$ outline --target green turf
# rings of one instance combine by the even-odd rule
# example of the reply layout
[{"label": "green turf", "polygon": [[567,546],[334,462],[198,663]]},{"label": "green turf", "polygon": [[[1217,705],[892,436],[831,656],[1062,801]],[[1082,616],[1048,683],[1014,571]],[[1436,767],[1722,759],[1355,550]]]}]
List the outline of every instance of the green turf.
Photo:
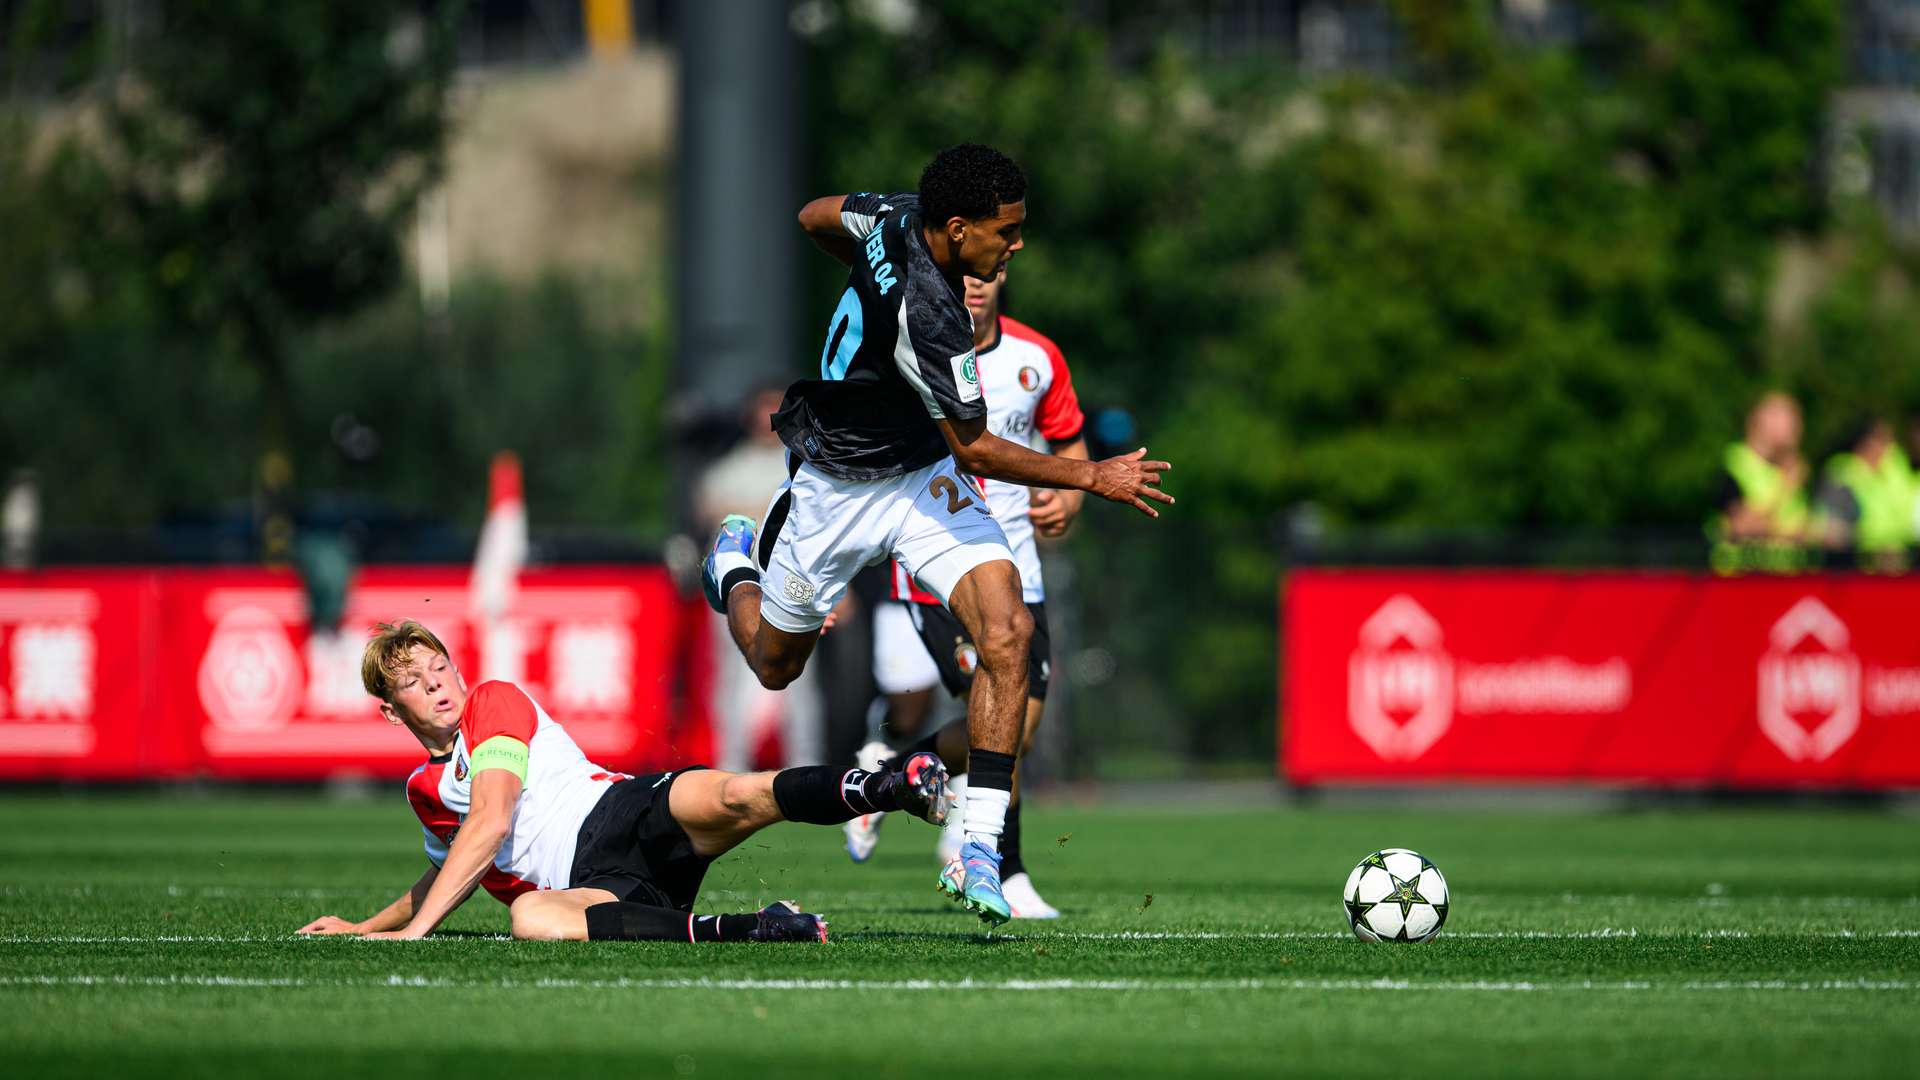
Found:
[{"label": "green turf", "polygon": [[[423,866],[418,832],[399,797],[368,803],[257,796],[213,797],[0,797],[0,1037],[7,1076],[468,1075],[943,1077],[1193,1075],[1914,1075],[1920,1049],[1920,822],[1884,814],[1796,810],[1586,815],[1510,812],[1272,810],[1234,814],[1036,807],[1028,813],[1029,864],[1068,917],[989,940],[934,893],[930,827],[896,818],[872,864],[854,868],[839,851],[837,831],[785,825],[755,838],[712,871],[700,910],[737,910],[792,896],[834,919],[828,946],[540,944],[503,941],[504,909],[482,896],[452,919],[452,935],[416,944],[292,939],[286,932],[321,913],[359,918],[409,884]],[[1442,938],[1425,946],[1364,945],[1345,935],[1338,892],[1352,863],[1375,847],[1418,848],[1447,873],[1456,904]]]}]

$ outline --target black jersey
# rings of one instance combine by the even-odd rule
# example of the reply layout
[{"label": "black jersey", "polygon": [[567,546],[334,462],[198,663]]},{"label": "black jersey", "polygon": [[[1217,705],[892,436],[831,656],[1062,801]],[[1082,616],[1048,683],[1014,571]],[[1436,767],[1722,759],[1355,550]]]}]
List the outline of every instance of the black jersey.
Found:
[{"label": "black jersey", "polygon": [[860,244],[847,286],[829,323],[820,361],[820,377],[792,384],[773,423],[788,449],[823,472],[843,479],[872,480],[914,471],[946,457],[950,451],[934,420],[967,420],[987,416],[975,364],[972,320],[964,302],[933,261],[924,238],[917,194],[848,195],[841,210],[842,223]]}]

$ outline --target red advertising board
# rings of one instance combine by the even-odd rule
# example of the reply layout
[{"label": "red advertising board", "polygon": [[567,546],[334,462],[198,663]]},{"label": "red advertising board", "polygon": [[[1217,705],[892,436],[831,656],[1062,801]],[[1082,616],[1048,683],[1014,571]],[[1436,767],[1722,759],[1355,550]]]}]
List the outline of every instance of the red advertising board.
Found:
[{"label": "red advertising board", "polygon": [[630,771],[668,763],[705,747],[688,722],[705,719],[685,674],[698,664],[704,635],[688,631],[687,604],[657,567],[563,567],[524,572],[512,616],[483,624],[470,609],[467,567],[369,567],[356,576],[339,636],[311,634],[299,580],[291,574],[234,568],[55,572],[0,576],[0,778],[159,778],[197,776],[254,779],[307,779],[349,773],[399,777],[419,762],[420,748],[410,735],[384,722],[360,684],[359,662],[366,629],[376,622],[416,617],[440,635],[471,684],[486,678],[505,678],[524,686],[597,762]]},{"label": "red advertising board", "polygon": [[1314,571],[1294,573],[1283,586],[1280,768],[1295,783],[1422,781],[1562,781],[1730,788],[1879,788],[1920,786],[1920,634],[1914,633],[1920,580],[1856,576],[1717,579],[1682,574]]},{"label": "red advertising board", "polygon": [[143,719],[154,711],[158,654],[156,585],[152,574],[136,571],[49,571],[32,573],[0,573],[0,778],[65,777],[92,779],[132,779],[163,767],[139,737]]}]

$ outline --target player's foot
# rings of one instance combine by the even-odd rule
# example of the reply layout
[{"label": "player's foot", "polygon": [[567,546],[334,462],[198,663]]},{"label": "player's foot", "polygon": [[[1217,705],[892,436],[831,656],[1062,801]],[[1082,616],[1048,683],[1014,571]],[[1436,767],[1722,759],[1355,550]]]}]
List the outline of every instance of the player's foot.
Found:
[{"label": "player's foot", "polygon": [[794,901],[783,900],[774,902],[758,912],[758,925],[750,934],[750,940],[758,942],[808,941],[826,942],[828,938],[828,922],[824,916],[801,912]]},{"label": "player's foot", "polygon": [[968,842],[963,847],[959,858],[942,870],[938,885],[938,889],[977,915],[992,929],[1010,920],[1011,912],[1003,892],[999,874],[1000,855],[975,842]]},{"label": "player's foot", "polygon": [[886,816],[886,811],[858,816],[843,825],[846,850],[854,862],[862,863],[868,860],[877,846],[880,826]]},{"label": "player's foot", "polygon": [[887,773],[882,788],[894,793],[902,810],[913,814],[936,825],[946,823],[949,805],[946,796],[947,769],[936,754],[921,751],[907,758],[899,770]]},{"label": "player's foot", "polygon": [[937,861],[943,866],[956,861],[965,842],[964,807],[967,777],[965,773],[955,776],[950,776],[948,781],[949,809],[947,819],[937,843]]},{"label": "player's foot", "polygon": [[1005,878],[1002,884],[1002,894],[1005,898],[1013,919],[1056,919],[1061,913],[1041,898],[1031,881],[1029,874],[1023,871]]},{"label": "player's foot", "polygon": [[726,596],[723,588],[738,571],[743,571],[751,581],[759,581],[759,572],[752,558],[756,525],[753,519],[735,514],[724,518],[702,567],[702,584],[706,599],[716,612],[726,615]]},{"label": "player's foot", "polygon": [[885,763],[893,754],[891,749],[885,742],[874,739],[863,745],[857,753],[855,763],[857,767],[870,772],[883,771]]}]

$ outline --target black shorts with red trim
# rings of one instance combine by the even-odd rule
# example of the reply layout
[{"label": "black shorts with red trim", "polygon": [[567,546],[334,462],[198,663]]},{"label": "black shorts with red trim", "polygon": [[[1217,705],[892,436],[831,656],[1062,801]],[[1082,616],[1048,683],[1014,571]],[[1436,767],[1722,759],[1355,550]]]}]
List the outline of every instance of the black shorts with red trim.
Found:
[{"label": "black shorts with red trim", "polygon": [[698,855],[688,834],[669,812],[669,792],[677,776],[708,768],[702,764],[668,772],[639,776],[612,784],[580,826],[570,881],[573,888],[602,888],[622,900],[690,911],[712,859]]},{"label": "black shorts with red trim", "polygon": [[[908,602],[907,606],[920,637],[938,668],[943,685],[954,697],[965,697],[970,691],[973,675],[978,666],[977,650],[965,628],[945,606]],[[1029,698],[1046,701],[1051,671],[1051,640],[1045,606],[1044,602],[1026,604],[1033,619],[1034,627],[1029,650]]]}]

